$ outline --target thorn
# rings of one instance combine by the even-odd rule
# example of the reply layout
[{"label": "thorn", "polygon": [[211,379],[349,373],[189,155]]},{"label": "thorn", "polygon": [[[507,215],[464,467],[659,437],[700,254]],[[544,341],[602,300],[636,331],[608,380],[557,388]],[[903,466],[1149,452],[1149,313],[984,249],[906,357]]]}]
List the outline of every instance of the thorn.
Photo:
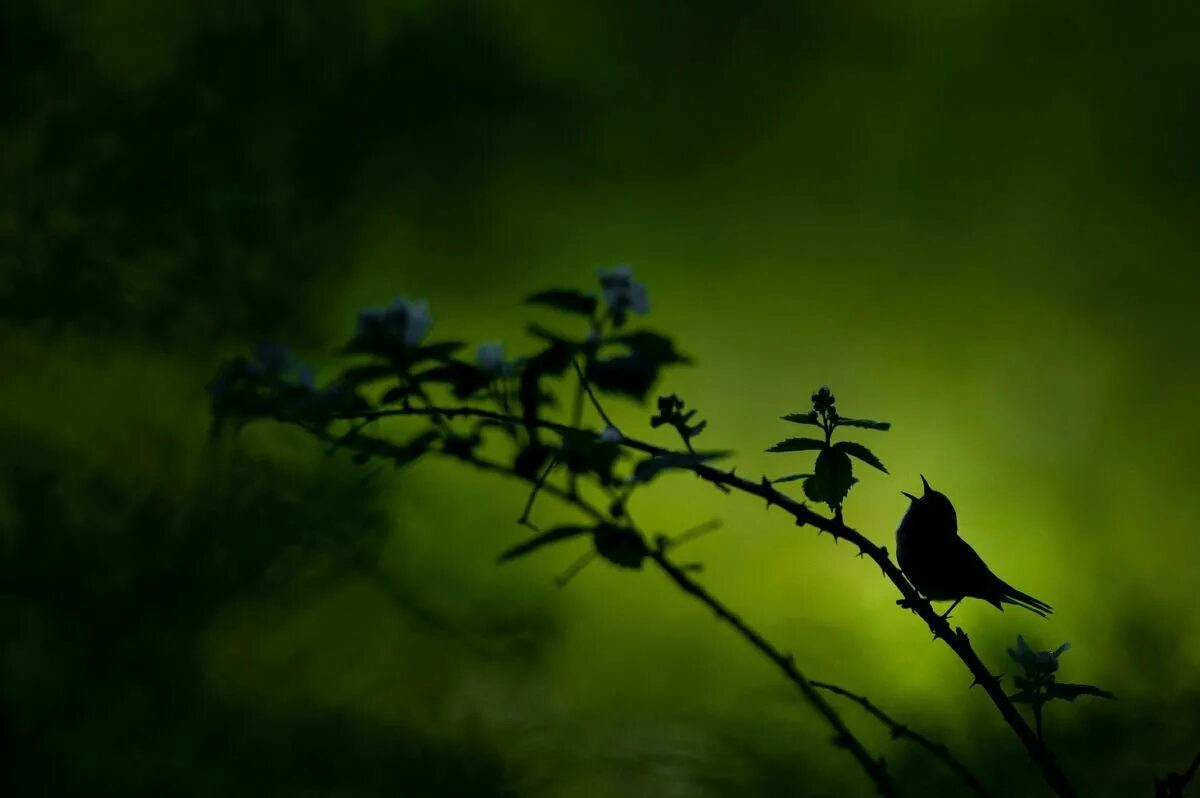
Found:
[{"label": "thorn", "polygon": [[771,482],[769,480],[766,475],[762,475],[760,485],[767,494],[764,498],[766,502],[766,508],[768,509],[773,504],[770,494],[772,490]]},{"label": "thorn", "polygon": [[[987,679],[996,683],[999,684],[1004,676],[1007,674],[1001,673],[997,675],[988,674]],[[982,686],[982,682],[977,675],[968,688],[969,690],[977,685]]]}]

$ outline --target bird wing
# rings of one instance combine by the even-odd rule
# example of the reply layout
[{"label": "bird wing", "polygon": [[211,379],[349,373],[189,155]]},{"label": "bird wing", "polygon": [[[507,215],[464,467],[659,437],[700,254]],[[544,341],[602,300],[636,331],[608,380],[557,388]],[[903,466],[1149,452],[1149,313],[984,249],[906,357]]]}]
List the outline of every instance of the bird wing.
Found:
[{"label": "bird wing", "polygon": [[952,545],[956,576],[957,588],[965,595],[984,599],[1002,609],[1002,603],[1010,603],[1027,609],[1043,617],[1052,612],[1051,606],[1016,589],[996,576],[970,545],[960,537],[956,537]]}]

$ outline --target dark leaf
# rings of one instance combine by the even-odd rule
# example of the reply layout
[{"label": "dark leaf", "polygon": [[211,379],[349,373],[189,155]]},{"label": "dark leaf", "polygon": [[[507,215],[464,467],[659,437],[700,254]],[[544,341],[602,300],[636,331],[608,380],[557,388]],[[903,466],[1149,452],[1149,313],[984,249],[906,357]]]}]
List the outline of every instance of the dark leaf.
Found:
[{"label": "dark leaf", "polygon": [[621,452],[620,445],[615,442],[602,441],[595,433],[572,430],[563,432],[560,460],[572,473],[578,474],[591,473],[596,475],[602,484],[611,485],[614,481],[612,469]]},{"label": "dark leaf", "polygon": [[542,443],[534,442],[522,449],[515,459],[513,469],[516,473],[528,479],[536,480],[545,466],[549,458],[555,452],[552,448]]},{"label": "dark leaf", "polygon": [[498,559],[499,562],[505,562],[520,557],[546,545],[582,535],[592,531],[590,527],[580,526],[560,526],[537,535],[503,552]]},{"label": "dark leaf", "polygon": [[784,420],[796,423],[805,424],[816,426],[821,426],[817,411],[810,411],[806,413],[800,413],[790,414],[780,417]]},{"label": "dark leaf", "polygon": [[418,347],[409,354],[409,363],[415,363],[427,360],[444,360],[450,357],[465,345],[461,342],[444,342]]},{"label": "dark leaf", "polygon": [[340,380],[348,384],[359,385],[378,380],[395,377],[397,373],[395,368],[390,365],[372,364],[349,367],[340,374]]},{"label": "dark leaf", "polygon": [[676,350],[671,339],[665,336],[648,331],[639,331],[631,334],[614,336],[606,340],[606,344],[616,345],[625,347],[631,353],[646,361],[659,365],[689,363],[691,359]]},{"label": "dark leaf", "polygon": [[644,400],[658,378],[658,366],[634,355],[626,355],[606,359],[590,361],[587,370],[587,379],[595,388],[604,392],[626,395],[640,401]]},{"label": "dark leaf", "polygon": [[1094,686],[1085,684],[1053,683],[1048,687],[1048,694],[1050,698],[1072,701],[1076,698],[1083,695],[1089,695],[1112,700],[1116,700],[1116,696],[1110,692]]},{"label": "dark leaf", "polygon": [[570,289],[554,289],[537,293],[526,298],[525,303],[530,304],[541,305],[590,317],[594,316],[597,305],[597,296]]},{"label": "dark leaf", "polygon": [[886,473],[887,469],[878,458],[877,456],[864,446],[858,443],[849,441],[842,441],[834,444],[833,448],[846,454],[854,457]]},{"label": "dark leaf", "polygon": [[422,382],[444,383],[450,386],[455,397],[461,399],[469,398],[487,386],[491,380],[488,374],[470,364],[454,360],[450,360],[414,375],[413,379]]},{"label": "dark leaf", "polygon": [[890,429],[890,422],[883,422],[861,419],[838,417],[837,422],[838,426],[848,426],[875,430],[884,431]]},{"label": "dark leaf", "polygon": [[1026,690],[1022,690],[1009,696],[1010,700],[1015,703],[1035,703],[1038,699],[1034,693]]},{"label": "dark leaf", "polygon": [[594,531],[594,543],[597,551],[603,558],[620,567],[635,569],[641,568],[644,559],[648,552],[644,541],[637,531],[605,523],[597,526]]},{"label": "dark leaf", "polygon": [[392,387],[383,394],[379,401],[381,405],[389,405],[403,400],[416,394],[416,390],[410,385],[402,383]]},{"label": "dark leaf", "polygon": [[852,474],[852,466],[849,457],[843,452],[832,449],[823,449],[817,456],[813,475],[804,482],[805,495],[812,500],[826,503],[831,509],[840,507],[851,486],[856,481]]},{"label": "dark leaf", "polygon": [[817,439],[809,438],[790,438],[782,441],[769,448],[767,452],[795,452],[800,451],[823,450],[826,446],[825,442]]},{"label": "dark leaf", "polygon": [[389,453],[394,463],[397,468],[414,461],[418,459],[428,451],[433,443],[441,437],[436,431],[426,431],[405,444],[393,448]]},{"label": "dark leaf", "polygon": [[672,469],[692,470],[697,466],[712,460],[728,456],[729,452],[698,452],[694,453],[670,452],[644,459],[636,465],[632,477],[632,484],[643,484],[649,482],[662,471]]},{"label": "dark leaf", "polygon": [[524,373],[531,372],[538,375],[561,375],[570,365],[572,359],[581,348],[581,345],[559,338],[546,338],[550,343],[544,350],[526,359],[523,368]]}]

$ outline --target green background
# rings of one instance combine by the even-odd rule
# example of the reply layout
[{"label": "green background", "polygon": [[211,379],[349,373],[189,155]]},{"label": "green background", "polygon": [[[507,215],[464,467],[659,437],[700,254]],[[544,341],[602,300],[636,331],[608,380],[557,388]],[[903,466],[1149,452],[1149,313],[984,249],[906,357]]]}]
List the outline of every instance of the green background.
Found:
[{"label": "green background", "polygon": [[[626,796],[869,795],[866,782],[806,704],[744,643],[660,577],[593,565],[561,592],[551,580],[578,555],[562,548],[497,569],[495,554],[518,539],[522,489],[437,461],[373,478],[298,433],[265,425],[213,442],[204,387],[221,359],[264,337],[282,337],[322,367],[351,331],[355,311],[402,293],[431,299],[437,336],[529,346],[527,295],[544,287],[591,287],[596,267],[627,261],[651,290],[651,324],[672,334],[698,367],[670,371],[665,382],[711,421],[703,445],[737,450],[739,474],[790,474],[810,460],[762,450],[797,429],[777,420],[828,381],[844,413],[893,421],[891,433],[861,433],[893,474],[861,473],[846,520],[886,546],[921,473],[956,502],[963,532],[1001,576],[1056,607],[1050,620],[970,601],[955,614],[993,671],[1012,670],[1003,649],[1020,633],[1041,648],[1071,641],[1061,678],[1101,685],[1121,697],[1050,706],[1047,735],[1084,794],[1149,795],[1152,775],[1183,767],[1200,741],[1196,364],[1200,192],[1200,54],[1196,8],[1027,2],[891,3],[380,2],[287,4],[42,1],[0,10],[5,98],[0,115],[0,403],[0,702],[10,794]],[[903,721],[944,741],[1003,795],[1044,794],[1015,739],[956,659],[893,601],[895,590],[868,564],[774,511],[679,475],[637,498],[640,523],[667,533],[720,517],[724,530],[689,546],[707,586],[817,677],[867,694]],[[848,705],[836,704],[912,796],[960,790],[943,768]],[[625,431],[668,443],[639,407],[609,403]],[[547,501],[536,510],[543,523],[570,516]]]}]

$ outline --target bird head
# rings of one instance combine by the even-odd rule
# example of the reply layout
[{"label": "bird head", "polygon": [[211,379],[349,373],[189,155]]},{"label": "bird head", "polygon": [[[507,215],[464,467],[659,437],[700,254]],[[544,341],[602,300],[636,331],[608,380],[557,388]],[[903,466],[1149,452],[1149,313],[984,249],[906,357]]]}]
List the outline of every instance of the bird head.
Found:
[{"label": "bird head", "polygon": [[955,510],[951,502],[944,494],[933,489],[922,474],[923,494],[919,497],[903,491],[903,493],[911,502],[907,520],[934,534],[953,535],[957,533],[957,519]]}]

